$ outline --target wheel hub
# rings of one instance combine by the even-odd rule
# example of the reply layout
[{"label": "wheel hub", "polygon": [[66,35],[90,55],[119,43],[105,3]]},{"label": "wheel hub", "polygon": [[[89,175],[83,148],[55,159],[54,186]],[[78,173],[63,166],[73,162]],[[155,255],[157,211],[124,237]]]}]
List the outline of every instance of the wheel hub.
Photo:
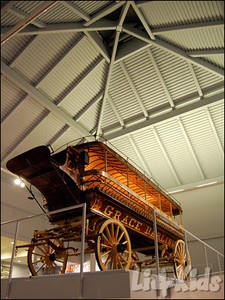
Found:
[{"label": "wheel hub", "polygon": [[56,257],[54,253],[51,253],[49,256],[49,260],[52,262],[54,262],[56,259]]},{"label": "wheel hub", "polygon": [[123,253],[126,249],[126,245],[121,243],[117,245],[117,252],[119,253]]}]

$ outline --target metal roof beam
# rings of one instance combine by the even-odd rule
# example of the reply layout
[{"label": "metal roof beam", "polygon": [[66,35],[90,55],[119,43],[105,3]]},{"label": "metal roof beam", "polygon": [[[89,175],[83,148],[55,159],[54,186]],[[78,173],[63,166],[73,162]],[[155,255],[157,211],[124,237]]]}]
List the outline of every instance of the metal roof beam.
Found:
[{"label": "metal roof beam", "polygon": [[108,63],[110,62],[110,54],[109,56],[110,51],[108,47],[104,44],[101,38],[97,32],[85,32],[85,34],[89,40],[90,42],[96,50],[97,51],[101,54]]},{"label": "metal roof beam", "polygon": [[19,51],[10,63],[10,67],[13,67],[21,57],[25,51],[29,49],[29,48],[32,44],[32,42],[38,37],[36,36],[32,36],[29,40],[27,44]]},{"label": "metal roof beam", "polygon": [[77,113],[73,119],[77,121],[90,109],[93,105],[101,100],[103,96],[103,92],[101,90],[96,96],[89,101],[87,105],[86,105]]},{"label": "metal roof beam", "polygon": [[151,3],[149,2],[154,2],[152,1],[148,1],[150,0],[145,1],[141,1],[141,0],[140,1],[138,0],[136,5],[138,6],[136,7],[140,7],[145,6],[145,5]]},{"label": "metal roof beam", "polygon": [[213,178],[202,180],[197,181],[182,185],[172,187],[167,189],[167,192],[173,194],[177,193],[177,191],[185,192],[187,191],[194,190],[198,190],[196,189],[207,187],[211,185],[223,184],[224,182],[224,178],[223,176],[219,176]]},{"label": "metal roof beam", "polygon": [[73,12],[86,21],[89,21],[91,18],[92,17],[83,10],[75,4],[70,1],[61,1],[59,2],[71,11]]},{"label": "metal roof beam", "polygon": [[[28,14],[16,7],[10,7],[8,10],[10,13],[22,19],[26,18],[28,15]],[[32,24],[38,27],[39,28],[43,28],[47,25],[45,23],[39,20],[35,20],[31,21],[31,23]]]},{"label": "metal roof beam", "polygon": [[1,44],[5,43],[7,41],[12,37],[18,32],[20,31],[29,24],[36,19],[36,18],[44,13],[58,3],[58,1],[46,1],[40,5],[29,14],[29,15],[19,22],[8,31],[1,37]]},{"label": "metal roof beam", "polygon": [[53,102],[50,98],[43,94],[24,79],[19,73],[12,69],[3,62],[1,62],[1,72],[7,76],[12,81],[23,90],[39,103],[44,108],[46,108],[55,115],[56,115],[59,120],[64,123],[65,123],[77,131],[83,136],[85,136],[90,135],[90,134],[86,128],[85,128],[75,121],[65,112],[56,105]]},{"label": "metal roof beam", "polygon": [[116,10],[122,6],[127,2],[125,1],[120,1],[115,3],[113,3],[104,8],[92,16],[90,20],[83,23],[84,26],[88,26],[93,23],[109,14]]},{"label": "metal roof beam", "polygon": [[224,20],[214,20],[216,21],[211,21],[195,23],[188,24],[182,25],[178,25],[165,27],[154,29],[152,29],[152,33],[155,35],[159,35],[172,32],[183,30],[203,29],[206,28],[206,29],[214,27],[223,27],[224,25]]},{"label": "metal roof beam", "polygon": [[211,116],[210,113],[209,108],[207,107],[204,109],[206,110],[206,114],[210,124],[212,130],[216,140],[219,150],[223,159],[224,159],[224,150],[221,143],[217,132]]},{"label": "metal roof beam", "polygon": [[198,50],[186,51],[186,54],[190,55],[188,56],[197,57],[207,56],[216,55],[224,55],[224,48],[221,48],[217,49],[203,49],[199,50],[198,48]]},{"label": "metal roof beam", "polygon": [[115,114],[122,128],[126,127],[125,126],[125,124],[117,108],[110,95],[108,91],[108,93],[106,99],[107,99]]},{"label": "metal roof beam", "polygon": [[[108,140],[115,139],[128,134],[132,133],[136,131],[142,130],[147,127],[167,120],[192,111],[196,109],[198,109],[208,105],[221,100],[222,102],[224,99],[224,92],[220,92],[220,93],[212,95],[207,97],[188,105],[183,106],[174,110],[169,111],[143,121],[132,125],[127,123],[125,128],[113,132],[113,129],[107,130],[109,131],[104,132],[104,137]],[[210,91],[209,89],[208,93],[210,95],[210,93],[213,93],[213,89]],[[203,91],[204,97],[208,94]]]},{"label": "metal roof beam", "polygon": [[[82,25],[80,23],[76,23],[54,24],[49,24],[44,28],[37,28],[33,25],[29,25],[17,33],[17,36],[35,35],[52,34],[56,33],[77,32],[88,32],[101,31],[116,30],[117,22],[108,20],[100,20],[94,24],[86,27]],[[2,27],[1,30],[1,35],[5,33],[9,30],[13,28],[14,27]]]},{"label": "metal roof beam", "polygon": [[129,142],[130,142],[134,150],[140,161],[142,165],[142,168],[146,171],[147,175],[150,175],[150,177],[153,177],[151,172],[148,167],[148,165],[144,160],[144,159],[140,153],[140,152],[137,147],[137,146],[134,141],[132,136],[130,135],[128,135]]},{"label": "metal roof beam", "polygon": [[123,61],[122,62],[121,60],[120,65],[124,73],[131,88],[140,106],[145,117],[148,118],[149,116],[147,111],[137,91],[127,70]]},{"label": "metal roof beam", "polygon": [[[36,88],[38,88],[41,83],[51,72],[71,51],[75,49],[74,48],[86,38],[83,34],[79,39],[76,39],[72,45],[67,49],[66,50],[64,53],[59,56],[58,60],[56,60],[54,64],[50,66],[52,67],[48,69],[48,73],[47,71],[41,78],[39,78],[38,82],[33,86]],[[22,101],[26,100],[29,95],[27,95],[21,99],[13,108],[7,115],[2,122],[11,114]],[[17,59],[10,64],[11,69],[15,64]],[[30,43],[29,44],[30,46]],[[27,50],[27,47],[26,48]]]},{"label": "metal roof beam", "polygon": [[191,74],[196,86],[198,93],[200,97],[200,100],[203,96],[203,93],[201,89],[200,85],[198,81],[192,65],[192,64],[188,62],[188,66],[190,70]]},{"label": "metal roof beam", "polygon": [[56,100],[56,104],[58,104],[64,100],[81,82],[93,71],[95,70],[95,68],[99,66],[104,60],[104,58],[100,56],[98,58],[91,67],[80,74],[78,79],[76,80],[71,84],[69,86],[61,96]]},{"label": "metal roof beam", "polygon": [[122,11],[121,12],[117,28],[116,33],[115,39],[114,43],[111,57],[109,66],[107,79],[106,82],[104,94],[100,111],[100,113],[96,133],[98,137],[101,133],[102,135],[102,127],[101,129],[103,117],[105,105],[106,98],[107,98],[110,81],[111,76],[114,63],[116,55],[119,39],[122,28],[123,22],[128,11],[130,5],[129,0],[123,7]]},{"label": "metal roof beam", "polygon": [[[207,70],[208,71],[210,71],[220,77],[224,78],[224,70],[206,61],[202,60],[199,58],[189,57],[191,56],[187,55],[185,51],[166,42],[158,39],[153,40],[149,39],[148,35],[140,30],[131,26],[126,25],[124,26],[123,27],[123,31],[149,44],[149,46],[152,45],[156,46],[180,58],[191,63]],[[126,52],[124,56],[132,54],[130,52],[129,42],[125,44],[126,50]],[[120,59],[121,61],[121,57],[120,55]],[[124,49],[123,52],[125,52]]]},{"label": "metal roof beam", "polygon": [[150,27],[143,14],[140,10],[135,3],[136,2],[132,2],[131,4],[135,12],[139,18],[144,27],[150,38],[154,40],[155,38],[155,36],[154,36]]},{"label": "metal roof beam", "polygon": [[201,177],[201,179],[205,179],[206,178],[202,169],[196,155],[192,146],[186,132],[184,127],[179,117],[178,116],[177,120],[183,135],[190,151],[196,165]]},{"label": "metal roof beam", "polygon": [[178,185],[181,185],[182,184],[172,164],[164,147],[157,133],[155,128],[154,127],[153,125],[151,128],[155,138],[164,156],[164,157],[166,160],[172,173],[173,174],[176,181]]},{"label": "metal roof beam", "polygon": [[148,47],[147,50],[149,56],[153,66],[155,70],[159,80],[162,86],[167,97],[169,103],[172,108],[176,107],[175,106],[170,94],[168,90],[164,80],[161,74],[158,66],[152,53],[150,49],[150,47]]}]

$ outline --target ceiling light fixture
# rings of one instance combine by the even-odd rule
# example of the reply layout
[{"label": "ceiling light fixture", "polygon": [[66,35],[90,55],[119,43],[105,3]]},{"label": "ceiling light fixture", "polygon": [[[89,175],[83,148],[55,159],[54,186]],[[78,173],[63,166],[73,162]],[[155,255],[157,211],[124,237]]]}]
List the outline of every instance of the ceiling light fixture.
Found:
[{"label": "ceiling light fixture", "polygon": [[14,180],[14,182],[16,185],[20,185],[21,184],[21,180],[18,178]]},{"label": "ceiling light fixture", "polygon": [[24,181],[19,178],[16,178],[14,181],[15,184],[18,185],[22,188],[26,187],[25,186],[25,183],[23,182]]},{"label": "ceiling light fixture", "polygon": [[179,189],[181,190],[172,191],[167,193],[167,194],[171,194],[179,192],[184,191],[184,189]]},{"label": "ceiling light fixture", "polygon": [[196,188],[210,185],[218,183],[216,182],[218,181],[214,182],[203,184],[196,186]]}]

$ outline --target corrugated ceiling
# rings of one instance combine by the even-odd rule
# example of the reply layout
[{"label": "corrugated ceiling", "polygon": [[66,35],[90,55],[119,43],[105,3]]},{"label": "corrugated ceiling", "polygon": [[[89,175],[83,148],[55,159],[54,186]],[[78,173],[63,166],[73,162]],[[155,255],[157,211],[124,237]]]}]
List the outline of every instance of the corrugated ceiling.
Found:
[{"label": "corrugated ceiling", "polygon": [[[1,42],[2,46],[1,59],[2,88],[1,93],[1,123],[2,127],[1,164],[2,169],[10,158],[38,145],[50,144],[54,150],[71,141],[87,136],[105,137],[114,146],[168,191],[177,190],[186,186],[196,187],[199,183],[219,182],[223,181],[224,139],[224,18],[223,1],[54,1],[52,7],[44,11],[45,1],[1,1]],[[40,8],[39,14],[30,19],[30,15]]]}]

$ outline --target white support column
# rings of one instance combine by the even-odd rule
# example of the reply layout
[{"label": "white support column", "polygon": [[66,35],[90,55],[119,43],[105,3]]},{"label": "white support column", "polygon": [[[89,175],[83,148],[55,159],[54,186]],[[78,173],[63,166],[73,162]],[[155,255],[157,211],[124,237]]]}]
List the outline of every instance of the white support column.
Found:
[{"label": "white support column", "polygon": [[150,49],[150,46],[147,50],[147,51],[152,63],[158,77],[158,79],[159,79],[164,90],[171,107],[174,108],[175,106],[170,94],[168,90],[164,80],[161,74],[158,66],[152,53]]},{"label": "white support column", "polygon": [[[105,105],[105,103],[108,92],[110,81],[112,71],[114,63],[118,45],[120,33],[122,29],[122,27],[124,20],[129,8],[130,4],[128,1],[124,6],[122,10],[117,28],[114,44],[111,57],[106,83],[105,88],[103,99],[98,123],[96,133],[97,136],[101,134],[102,132],[101,126],[102,124],[103,116]],[[120,1],[123,2],[125,1]]]},{"label": "white support column", "polygon": [[162,144],[162,143],[153,125],[152,128],[151,128],[156,140],[157,140],[157,141],[162,152],[168,164],[170,169],[173,174],[176,181],[178,185],[181,185],[182,184],[172,164],[164,147]]},{"label": "white support column", "polygon": [[135,87],[129,74],[123,61],[122,62],[121,60],[120,65],[124,73],[131,88],[140,106],[145,117],[148,118],[148,113]]},{"label": "white support column", "polygon": [[201,178],[201,179],[205,179],[205,176],[203,171],[198,160],[193,148],[190,142],[186,132],[182,123],[179,117],[178,116],[177,120],[180,127],[183,135],[190,151],[195,162],[197,168],[200,174]]}]

